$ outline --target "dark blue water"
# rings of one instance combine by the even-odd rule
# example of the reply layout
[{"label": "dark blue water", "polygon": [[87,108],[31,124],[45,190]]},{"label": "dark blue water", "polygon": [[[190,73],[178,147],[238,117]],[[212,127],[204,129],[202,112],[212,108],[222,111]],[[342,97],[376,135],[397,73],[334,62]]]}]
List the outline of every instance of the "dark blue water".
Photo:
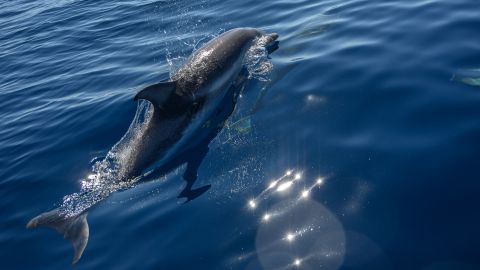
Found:
[{"label": "dark blue water", "polygon": [[[210,149],[198,172],[196,186],[213,185],[205,194],[185,205],[177,196],[185,184],[182,178],[184,166],[156,180],[113,195],[89,212],[90,237],[88,245],[76,269],[380,269],[464,270],[480,269],[480,124],[480,4],[476,1],[407,0],[401,1],[365,0],[291,1],[2,1],[0,8],[0,253],[1,269],[68,269],[72,258],[72,247],[62,236],[49,229],[26,230],[25,225],[33,217],[62,203],[63,196],[76,192],[96,161],[102,159],[129,128],[139,105],[132,98],[142,87],[162,80],[199,45],[230,28],[248,26],[280,33],[280,48],[271,55],[272,70],[262,78],[251,80],[224,128],[210,144]],[[283,177],[276,186],[268,189],[271,181]],[[255,200],[255,209],[249,208],[249,200]]]}]

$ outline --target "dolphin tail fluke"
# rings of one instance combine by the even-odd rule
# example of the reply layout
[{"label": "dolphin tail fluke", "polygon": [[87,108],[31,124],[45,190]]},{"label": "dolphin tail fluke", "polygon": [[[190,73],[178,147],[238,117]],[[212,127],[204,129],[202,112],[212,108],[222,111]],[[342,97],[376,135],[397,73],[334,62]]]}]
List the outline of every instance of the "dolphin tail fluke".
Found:
[{"label": "dolphin tail fluke", "polygon": [[88,241],[89,235],[89,227],[87,221],[87,212],[71,217],[66,217],[58,208],[51,211],[43,213],[30,220],[26,226],[29,229],[35,228],[39,226],[48,227],[52,228],[64,235],[64,238],[69,240],[72,242],[74,253],[72,264],[74,264],[80,259]]}]

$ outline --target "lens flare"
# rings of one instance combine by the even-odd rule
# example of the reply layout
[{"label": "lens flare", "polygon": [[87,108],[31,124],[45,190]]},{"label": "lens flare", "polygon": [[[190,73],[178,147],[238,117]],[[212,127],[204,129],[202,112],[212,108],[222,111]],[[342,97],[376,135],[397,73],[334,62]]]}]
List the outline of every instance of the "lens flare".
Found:
[{"label": "lens flare", "polygon": [[272,181],[268,187],[268,189],[272,189],[273,188],[278,184],[278,180],[274,180],[276,181]]},{"label": "lens flare", "polygon": [[320,177],[316,180],[316,184],[320,186],[321,185],[324,183],[324,178]]},{"label": "lens flare", "polygon": [[251,209],[255,209],[257,205],[255,201],[255,199],[254,201],[253,199],[249,201],[248,204]]},{"label": "lens flare", "polygon": [[290,181],[282,183],[277,187],[277,191],[279,192],[282,192],[287,190],[292,186],[293,182],[294,181]]},{"label": "lens flare", "polygon": [[294,233],[290,232],[286,233],[286,234],[284,239],[288,241],[289,242],[293,242],[295,239],[296,235]]},{"label": "lens flare", "polygon": [[[257,232],[255,251],[261,265],[268,269],[292,269],[309,268],[314,265],[327,269],[339,269],[345,254],[345,234],[341,224],[334,214],[316,200],[310,198],[322,195],[317,190],[326,183],[328,176],[318,176],[310,179],[308,172],[296,169],[288,172],[281,177],[265,184],[269,188],[263,196],[252,197],[258,202],[260,197],[262,206],[268,206],[268,211],[259,214],[259,228]],[[281,199],[280,203],[274,204],[270,203]],[[274,194],[284,192],[278,196]]]}]

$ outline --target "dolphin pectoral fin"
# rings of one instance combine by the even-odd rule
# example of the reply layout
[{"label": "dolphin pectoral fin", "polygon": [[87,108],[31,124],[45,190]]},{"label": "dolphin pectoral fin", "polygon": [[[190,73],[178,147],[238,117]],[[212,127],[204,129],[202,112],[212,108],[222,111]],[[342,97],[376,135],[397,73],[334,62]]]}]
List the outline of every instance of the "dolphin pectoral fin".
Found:
[{"label": "dolphin pectoral fin", "polygon": [[138,92],[134,98],[134,101],[141,99],[147,100],[152,103],[156,107],[160,107],[169,99],[171,95],[175,95],[176,83],[175,81],[165,81],[167,82],[162,82],[149,86]]},{"label": "dolphin pectoral fin", "polygon": [[30,220],[26,226],[27,229],[31,229],[40,226],[49,227],[54,229],[65,236],[64,238],[71,241],[74,249],[74,256],[72,262],[73,265],[80,259],[87,244],[89,236],[89,226],[86,218],[87,214],[86,212],[76,216],[71,217],[67,217],[57,209],[44,213]]},{"label": "dolphin pectoral fin", "polygon": [[206,156],[209,150],[209,146],[205,146],[194,149],[192,149],[188,152],[189,156],[187,163],[187,167],[184,173],[183,178],[187,183],[184,189],[180,193],[177,198],[184,198],[188,199],[184,202],[186,203],[198,197],[203,194],[210,189],[211,185],[207,185],[197,188],[193,189],[193,186],[198,177],[198,170],[203,160]]},{"label": "dolphin pectoral fin", "polygon": [[194,199],[195,199],[203,194],[211,188],[211,185],[206,185],[199,188],[193,189],[192,190],[190,186],[187,190],[187,186],[177,197],[178,198],[184,198],[188,199],[183,203],[187,203]]}]

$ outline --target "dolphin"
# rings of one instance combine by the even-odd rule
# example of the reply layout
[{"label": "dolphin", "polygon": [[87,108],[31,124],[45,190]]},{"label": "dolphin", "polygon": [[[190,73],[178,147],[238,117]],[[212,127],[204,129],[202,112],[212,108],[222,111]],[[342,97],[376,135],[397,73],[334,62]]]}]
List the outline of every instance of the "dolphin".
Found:
[{"label": "dolphin", "polygon": [[[113,183],[104,180],[104,175],[97,175],[94,187],[85,188],[80,192],[65,197],[63,204],[59,207],[36,216],[27,223],[26,227],[30,229],[41,226],[53,228],[73,243],[74,254],[72,264],[78,262],[88,242],[89,230],[87,219],[88,210],[114,192],[126,188],[132,187],[131,183],[137,183],[147,178],[152,169],[160,175],[164,175],[175,168],[186,163],[187,167],[183,177],[188,183],[178,197],[185,197],[189,201],[204,193],[210,186],[192,189],[193,183],[196,179],[198,167],[208,151],[208,143],[215,137],[234,108],[239,89],[245,84],[246,78],[245,60],[248,51],[253,45],[264,47],[268,54],[278,49],[278,34],[265,32],[254,28],[236,28],[223,33],[195,51],[177,71],[172,75],[170,80],[162,81],[144,88],[135,95],[134,100],[147,100],[151,105],[150,113],[141,128],[128,143],[127,150],[122,152],[122,162],[115,170]],[[209,125],[213,128],[204,128]]]}]

